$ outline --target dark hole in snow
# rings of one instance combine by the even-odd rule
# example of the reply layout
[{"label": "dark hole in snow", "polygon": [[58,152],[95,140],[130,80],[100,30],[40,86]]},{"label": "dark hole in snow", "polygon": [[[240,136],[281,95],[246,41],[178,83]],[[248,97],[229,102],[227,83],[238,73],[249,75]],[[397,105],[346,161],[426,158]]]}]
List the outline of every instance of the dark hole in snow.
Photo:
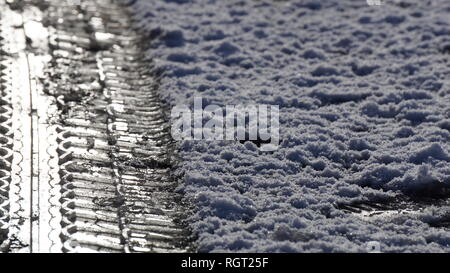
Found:
[{"label": "dark hole in snow", "polygon": [[188,3],[191,1],[189,0],[166,0],[164,1],[170,3],[183,4]]},{"label": "dark hole in snow", "polygon": [[399,1],[401,2],[396,2],[395,4],[400,7],[403,8],[408,8],[412,6],[414,4],[404,1]]},{"label": "dark hole in snow", "polygon": [[313,90],[309,95],[309,96],[320,100],[322,104],[322,106],[335,104],[339,104],[349,102],[357,102],[361,101],[365,99],[371,95],[370,93],[363,93],[341,92],[333,92],[318,90]]},{"label": "dark hole in snow", "polygon": [[336,43],[335,42],[334,46],[342,48],[348,48],[352,45],[353,41],[352,40],[348,38],[343,38],[345,39],[342,39]]},{"label": "dark hole in snow", "polygon": [[311,10],[319,10],[323,7],[322,6],[319,1],[311,1],[304,3],[304,2],[296,4],[299,8],[303,8]]},{"label": "dark hole in snow", "polygon": [[170,30],[172,31],[167,31],[162,38],[166,45],[166,46],[171,47],[180,47],[184,45],[184,43],[185,43],[183,34],[181,30]]},{"label": "dark hole in snow", "polygon": [[385,20],[388,24],[389,23],[393,25],[397,25],[402,23],[406,20],[405,16],[395,16],[391,15],[386,17],[385,16]]},{"label": "dark hole in snow", "polygon": [[316,50],[310,49],[311,50],[307,50],[303,53],[303,57],[307,59],[323,59],[325,58],[323,54],[320,52]]},{"label": "dark hole in snow", "polygon": [[161,28],[155,28],[151,30],[150,30],[148,34],[148,38],[150,41],[153,40],[161,35],[162,35],[163,31]]},{"label": "dark hole in snow", "polygon": [[450,44],[446,44],[448,45],[443,46],[441,50],[442,53],[445,54],[450,54]]},{"label": "dark hole in snow", "polygon": [[369,75],[375,71],[379,66],[375,65],[365,65],[359,66],[353,63],[352,68],[353,73],[359,76],[365,76]]},{"label": "dark hole in snow", "polygon": [[448,214],[443,217],[442,217],[439,219],[433,220],[427,223],[432,227],[437,228],[450,228],[450,213],[448,213]]},{"label": "dark hole in snow", "polygon": [[439,121],[438,125],[441,129],[448,130],[450,133],[450,120],[445,120],[440,122]]},{"label": "dark hole in snow", "polygon": [[226,37],[225,33],[221,30],[212,30],[205,34],[204,36],[204,40],[208,41],[219,40],[224,39]]},{"label": "dark hole in snow", "polygon": [[195,61],[195,59],[194,57],[189,55],[185,53],[172,53],[174,54],[170,54],[167,58],[167,60],[174,62],[185,63],[189,63]]},{"label": "dark hole in snow", "polygon": [[311,75],[315,77],[330,76],[331,76],[339,75],[339,73],[334,67],[330,67],[320,66],[315,69],[315,70],[311,72]]},{"label": "dark hole in snow", "polygon": [[414,135],[414,130],[413,132],[412,128],[407,127],[403,127],[396,131],[395,136],[399,138],[407,138]]},{"label": "dark hole in snow", "polygon": [[224,42],[219,45],[214,51],[217,55],[219,55],[223,57],[227,57],[238,52],[239,50],[240,49],[231,43],[227,42]]},{"label": "dark hole in snow", "polygon": [[419,201],[423,202],[427,200],[431,201],[432,200],[444,200],[450,198],[450,186],[447,185],[443,183],[439,183],[437,180],[436,183],[433,183],[413,190],[409,190],[405,191],[405,194],[409,196],[413,200]]},{"label": "dark hole in snow", "polygon": [[372,22],[372,18],[368,16],[361,16],[363,17],[359,18],[358,22],[361,24],[368,24]]}]

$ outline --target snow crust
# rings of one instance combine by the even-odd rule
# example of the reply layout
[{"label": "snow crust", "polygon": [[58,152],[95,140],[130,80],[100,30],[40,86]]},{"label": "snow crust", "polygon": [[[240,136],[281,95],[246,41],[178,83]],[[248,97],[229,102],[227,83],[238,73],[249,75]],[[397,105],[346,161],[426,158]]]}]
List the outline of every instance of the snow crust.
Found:
[{"label": "snow crust", "polygon": [[367,242],[380,241],[382,252],[450,252],[450,234],[448,230],[430,227],[427,223],[449,212],[432,205],[417,214],[368,221],[337,209],[334,205],[340,202],[381,200],[399,194],[419,194],[425,191],[450,187],[450,3],[445,0],[423,1],[388,1],[384,6],[367,6],[366,1],[332,0],[325,1],[155,0],[136,0],[132,6],[138,27],[151,39],[147,55],[154,60],[156,71],[161,74],[160,96],[171,106],[182,104],[192,105],[194,96],[201,96],[208,104],[272,104],[280,106],[280,148],[272,153],[262,153],[254,143],[226,141],[183,141],[179,143],[181,162],[176,172],[183,182],[179,189],[195,206],[195,210],[188,220],[197,236],[198,250],[204,252],[365,252]]}]

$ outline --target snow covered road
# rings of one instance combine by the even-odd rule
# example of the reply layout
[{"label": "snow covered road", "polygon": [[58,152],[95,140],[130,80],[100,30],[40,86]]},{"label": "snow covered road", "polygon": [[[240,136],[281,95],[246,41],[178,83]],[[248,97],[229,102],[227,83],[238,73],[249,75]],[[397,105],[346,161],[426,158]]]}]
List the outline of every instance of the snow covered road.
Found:
[{"label": "snow covered road", "polygon": [[[228,1],[210,0],[138,0],[130,2],[138,27],[151,39],[147,53],[161,73],[160,96],[171,106],[193,102],[194,96],[201,96],[206,104],[271,104],[280,106],[280,149],[271,153],[261,153],[253,142],[213,141],[183,141],[179,143],[181,160],[177,175],[185,184],[178,189],[196,207],[189,219],[200,252],[232,251],[251,252],[365,252],[369,242],[378,241],[383,252],[450,252],[449,212],[450,178],[450,2],[445,0],[411,1],[386,1],[380,6],[370,6],[363,0]],[[377,203],[383,217],[368,217],[342,208],[355,205],[372,208]]]}]

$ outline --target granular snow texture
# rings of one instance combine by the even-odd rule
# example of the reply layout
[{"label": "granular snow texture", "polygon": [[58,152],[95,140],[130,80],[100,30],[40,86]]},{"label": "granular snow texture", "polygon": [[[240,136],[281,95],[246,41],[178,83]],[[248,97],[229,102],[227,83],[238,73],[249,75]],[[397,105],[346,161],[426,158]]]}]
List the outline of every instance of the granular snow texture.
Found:
[{"label": "granular snow texture", "polygon": [[449,207],[430,206],[420,213],[368,220],[344,212],[335,207],[342,202],[383,200],[399,194],[418,195],[427,192],[443,192],[450,183],[450,4],[448,0],[420,1],[387,1],[381,6],[370,6],[363,0],[295,1],[215,0],[136,0],[132,6],[138,27],[151,38],[148,53],[161,77],[160,96],[171,106],[182,104],[192,105],[194,96],[202,96],[205,104],[272,104],[280,106],[280,148],[272,153],[260,152],[254,143],[229,141],[183,141],[179,143],[181,163],[177,171],[184,181],[180,189],[196,209],[188,220],[197,238],[198,252],[365,252],[368,241],[379,241],[383,252],[450,252],[450,233],[447,229],[430,227],[429,222],[449,214]]}]

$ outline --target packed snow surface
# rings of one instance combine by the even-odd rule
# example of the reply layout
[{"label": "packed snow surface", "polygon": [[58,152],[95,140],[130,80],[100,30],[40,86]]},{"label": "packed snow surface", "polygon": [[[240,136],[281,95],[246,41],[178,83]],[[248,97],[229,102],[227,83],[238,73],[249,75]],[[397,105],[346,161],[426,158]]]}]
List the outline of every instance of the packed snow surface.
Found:
[{"label": "packed snow surface", "polygon": [[161,76],[160,95],[169,106],[184,104],[192,106],[195,96],[201,96],[206,104],[271,104],[280,106],[280,148],[272,153],[261,152],[253,142],[221,141],[179,141],[181,161],[176,173],[183,182],[179,189],[195,208],[188,220],[196,237],[197,249],[202,252],[365,252],[368,241],[379,241],[383,252],[450,252],[450,233],[447,229],[430,227],[429,222],[449,215],[448,208],[431,205],[417,213],[385,218],[365,219],[339,210],[335,205],[343,202],[383,200],[399,194],[418,195],[427,192],[443,192],[450,183],[450,4],[447,0],[412,1],[386,0],[383,6],[370,6],[363,0],[311,0],[271,1],[243,0],[136,0],[131,4],[139,29],[149,37],[148,54]]}]

